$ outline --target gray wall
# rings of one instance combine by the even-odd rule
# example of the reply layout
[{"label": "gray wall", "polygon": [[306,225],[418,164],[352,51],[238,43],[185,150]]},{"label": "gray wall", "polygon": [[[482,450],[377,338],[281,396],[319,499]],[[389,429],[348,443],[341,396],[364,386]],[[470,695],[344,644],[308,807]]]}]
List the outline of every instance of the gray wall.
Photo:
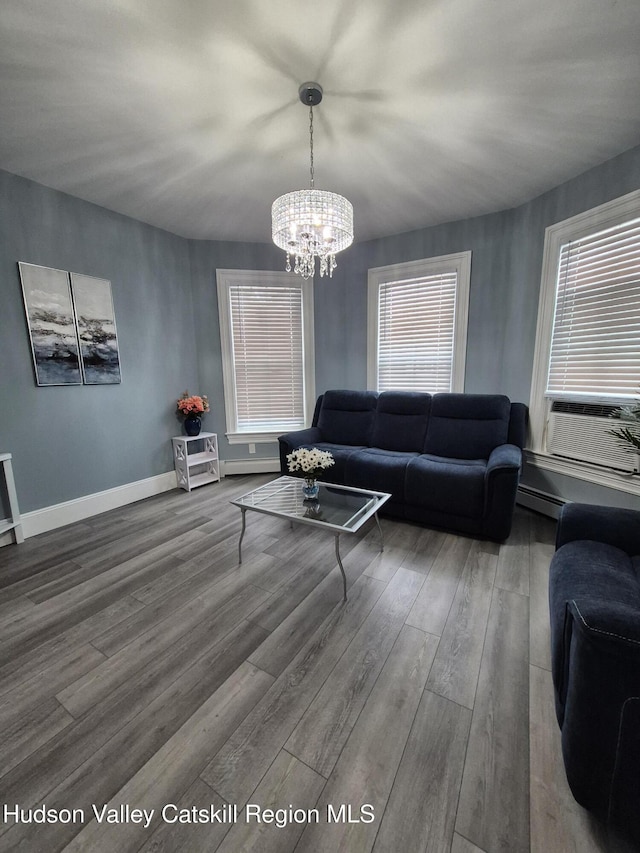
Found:
[{"label": "gray wall", "polygon": [[[198,387],[196,344],[190,277],[188,241],[5,172],[0,172],[0,285],[2,297],[0,316],[0,452],[11,452],[21,512],[33,510],[142,479],[170,470],[173,465],[169,440],[181,427],[175,416],[175,402],[182,389]],[[17,264],[18,260],[109,279],[112,284],[122,371],[121,385],[48,387],[36,387]]]},{"label": "gray wall", "polygon": [[[222,459],[262,458],[276,456],[276,444],[258,444],[253,458],[245,445],[228,446],[226,439],[215,274],[216,268],[283,269],[284,254],[271,245],[186,240],[10,174],[0,172],[0,267],[2,302],[0,317],[0,452],[12,452],[21,509],[25,512],[145,478],[172,469],[169,438],[181,430],[174,411],[176,397],[183,389],[208,394],[213,408],[204,425],[219,434]],[[544,233],[549,225],[640,187],[640,146],[593,169],[517,209],[360,243],[339,256],[335,277],[315,280],[316,390],[366,387],[367,270],[372,267],[471,249],[472,264],[466,386],[468,392],[500,392],[525,403],[529,400]],[[123,375],[122,385],[38,388],[35,383],[16,261],[20,260],[106,278],[112,281]],[[638,499],[569,478],[525,471],[525,483],[570,498],[633,506]]]},{"label": "gray wall", "polygon": [[329,387],[366,388],[367,306],[367,272],[369,268],[468,250],[472,250],[472,260],[466,384],[466,390],[480,393],[497,391],[519,399],[519,376],[505,371],[503,356],[505,333],[504,317],[517,309],[510,285],[508,266],[512,227],[510,213],[499,213],[357,244],[338,258],[338,267],[332,280],[316,279],[316,374],[318,391]]},{"label": "gray wall", "polygon": [[476,393],[504,393],[514,400],[529,402],[545,229],[550,225],[634,190],[640,188],[640,150],[639,146],[585,173],[516,209],[360,243],[338,256],[338,267],[332,280],[316,279],[316,379],[319,393],[329,387],[365,388],[366,381],[367,269],[374,267],[467,250],[472,250],[470,301],[465,391]]}]

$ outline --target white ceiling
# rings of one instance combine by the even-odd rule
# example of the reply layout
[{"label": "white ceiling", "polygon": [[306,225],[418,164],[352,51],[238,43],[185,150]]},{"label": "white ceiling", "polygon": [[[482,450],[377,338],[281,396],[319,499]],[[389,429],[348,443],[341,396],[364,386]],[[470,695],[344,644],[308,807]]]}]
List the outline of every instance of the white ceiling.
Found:
[{"label": "white ceiling", "polygon": [[298,101],[298,84],[317,80],[324,88],[324,101],[314,112],[315,186],[347,195],[354,205],[356,239],[364,239],[513,207],[640,142],[640,0],[315,0],[16,0],[3,0],[0,9],[0,167],[187,237],[270,241],[270,202],[282,193],[308,186],[308,111]]}]

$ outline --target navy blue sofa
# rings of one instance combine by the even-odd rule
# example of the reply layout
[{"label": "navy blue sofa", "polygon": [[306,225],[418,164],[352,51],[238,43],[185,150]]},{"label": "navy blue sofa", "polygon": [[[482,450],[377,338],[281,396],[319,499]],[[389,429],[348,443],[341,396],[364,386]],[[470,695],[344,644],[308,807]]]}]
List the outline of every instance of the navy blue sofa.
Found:
[{"label": "navy blue sofa", "polygon": [[316,447],[333,453],[335,465],[327,471],[326,478],[330,482],[388,492],[393,496],[385,505],[384,514],[496,541],[503,541],[510,533],[526,429],[526,407],[501,395],[438,394],[398,391],[385,392],[330,390],[318,398],[311,428],[289,433],[279,438],[281,473],[288,473],[286,455],[300,447]]},{"label": "navy blue sofa", "polygon": [[584,807],[633,839],[640,846],[640,511],[574,503],[563,506],[559,520],[555,553],[550,568],[549,591],[552,650],[552,670],[557,718],[561,729],[562,751],[568,782],[575,799]]}]

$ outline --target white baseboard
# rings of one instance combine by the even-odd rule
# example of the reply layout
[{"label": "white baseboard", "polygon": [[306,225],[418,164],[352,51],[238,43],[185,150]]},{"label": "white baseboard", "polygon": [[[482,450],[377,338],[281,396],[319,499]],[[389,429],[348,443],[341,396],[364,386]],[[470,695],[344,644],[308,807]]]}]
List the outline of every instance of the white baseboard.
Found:
[{"label": "white baseboard", "polygon": [[[28,538],[146,498],[176,488],[176,479],[175,470],[160,475],[29,512],[21,515],[22,526],[24,537]],[[278,473],[280,469],[279,457],[252,460],[250,459],[221,461],[221,476],[237,474],[266,473]],[[11,532],[0,535],[0,547],[14,542]]]},{"label": "white baseboard", "polygon": [[[31,537],[143,499],[173,489],[177,487],[175,470],[163,474],[96,493],[26,513],[21,515],[22,527],[25,538]],[[0,547],[14,541],[10,531],[0,537]]]},{"label": "white baseboard", "polygon": [[236,474],[280,473],[280,461],[278,457],[262,458],[253,460],[247,459],[228,460],[221,462],[221,470],[222,476],[230,476]]},{"label": "white baseboard", "polygon": [[516,500],[517,504],[521,505],[555,519],[559,517],[560,510],[567,501],[559,497],[525,485],[519,485]]}]

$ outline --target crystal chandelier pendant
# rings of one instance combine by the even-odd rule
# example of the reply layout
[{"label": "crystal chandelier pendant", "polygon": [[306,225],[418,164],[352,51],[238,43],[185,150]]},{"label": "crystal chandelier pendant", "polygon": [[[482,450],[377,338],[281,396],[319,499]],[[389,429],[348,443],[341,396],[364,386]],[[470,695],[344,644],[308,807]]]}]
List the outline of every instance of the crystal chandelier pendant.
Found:
[{"label": "crystal chandelier pendant", "polygon": [[322,89],[317,83],[304,83],[299,90],[300,100],[310,108],[310,188],[285,194],[276,199],[272,206],[272,236],[274,243],[287,253],[286,270],[291,272],[291,256],[295,257],[292,271],[306,279],[313,277],[318,257],[320,276],[331,275],[337,266],[335,255],[352,244],[354,238],[353,227],[353,209],[351,203],[340,194],[314,189],[313,135],[313,108],[322,100]]}]

